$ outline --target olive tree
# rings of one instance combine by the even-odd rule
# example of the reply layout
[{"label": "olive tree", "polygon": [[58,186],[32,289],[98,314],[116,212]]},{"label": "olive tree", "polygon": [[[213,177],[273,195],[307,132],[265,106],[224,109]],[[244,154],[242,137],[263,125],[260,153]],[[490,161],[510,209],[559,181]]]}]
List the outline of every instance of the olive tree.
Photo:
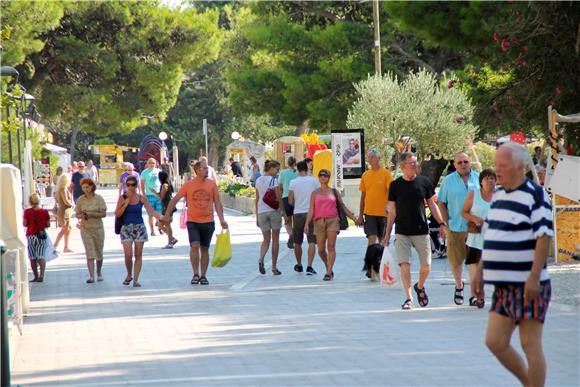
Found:
[{"label": "olive tree", "polygon": [[348,127],[364,127],[367,148],[376,147],[385,155],[391,155],[398,151],[397,143],[406,135],[410,138],[419,158],[423,163],[423,173],[432,179],[435,185],[438,181],[441,173],[447,163],[440,161],[451,159],[455,153],[466,149],[468,143],[472,141],[477,129],[472,120],[474,109],[467,97],[459,90],[444,82],[440,82],[432,73],[422,70],[415,73],[410,73],[402,82],[390,72],[382,76],[370,76],[365,80],[354,85],[359,97],[349,110],[347,122]]}]

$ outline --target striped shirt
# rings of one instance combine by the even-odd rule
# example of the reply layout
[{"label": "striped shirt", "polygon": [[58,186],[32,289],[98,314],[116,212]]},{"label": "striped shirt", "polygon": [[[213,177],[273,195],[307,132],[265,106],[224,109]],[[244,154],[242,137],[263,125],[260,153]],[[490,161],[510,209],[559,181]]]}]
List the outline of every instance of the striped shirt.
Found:
[{"label": "striped shirt", "polygon": [[[497,285],[523,285],[529,276],[533,264],[536,239],[544,235],[551,237],[554,236],[551,206],[548,196],[542,187],[527,179],[522,185],[509,192],[501,188],[494,193],[491,206],[484,225],[484,243],[482,255],[484,272],[484,282]],[[549,280],[545,264],[539,277],[541,282]]]}]

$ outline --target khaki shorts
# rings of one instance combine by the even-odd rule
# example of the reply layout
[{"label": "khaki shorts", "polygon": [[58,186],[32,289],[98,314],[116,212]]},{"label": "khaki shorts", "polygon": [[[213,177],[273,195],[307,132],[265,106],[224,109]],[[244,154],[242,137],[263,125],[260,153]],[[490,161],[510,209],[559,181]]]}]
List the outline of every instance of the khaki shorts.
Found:
[{"label": "khaki shorts", "polygon": [[258,214],[258,223],[260,228],[262,232],[266,232],[272,230],[279,230],[282,225],[282,220],[280,211],[276,210],[274,211],[270,211],[263,213]]},{"label": "khaki shorts", "polygon": [[412,255],[411,248],[414,247],[418,254],[420,262],[422,266],[431,264],[431,241],[428,234],[422,235],[409,235],[395,234],[395,247],[398,264],[406,263],[410,264]]},{"label": "khaki shorts", "polygon": [[[294,243],[301,245],[304,239],[304,230],[307,216],[306,212],[302,214],[294,214],[292,218],[293,227],[292,225],[293,239]],[[309,225],[309,232],[307,235],[307,239],[308,243],[316,243],[316,238],[314,232],[314,226],[312,220]]]},{"label": "khaki shorts", "polygon": [[85,247],[86,257],[90,259],[103,260],[104,241],[105,237],[104,229],[100,228],[92,228],[90,229],[81,229],[81,237],[84,247]]},{"label": "khaki shorts", "polygon": [[466,246],[467,232],[459,232],[447,231],[447,253],[449,260],[450,265],[452,268],[462,265],[466,258],[467,252]]},{"label": "khaki shorts", "polygon": [[340,233],[340,222],[338,217],[333,218],[320,218],[314,221],[314,233],[317,238],[321,238],[321,240],[326,238],[326,232],[335,232]]}]

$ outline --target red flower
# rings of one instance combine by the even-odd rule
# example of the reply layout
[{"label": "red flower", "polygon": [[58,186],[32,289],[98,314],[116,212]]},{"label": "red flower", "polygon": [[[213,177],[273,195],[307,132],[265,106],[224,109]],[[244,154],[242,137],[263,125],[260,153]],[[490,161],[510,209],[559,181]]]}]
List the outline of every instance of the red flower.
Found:
[{"label": "red flower", "polygon": [[549,103],[549,105],[554,106],[555,106],[555,100],[550,100]]},{"label": "red flower", "polygon": [[522,109],[518,109],[516,112],[517,117],[521,117],[523,113],[523,110]]},{"label": "red flower", "polygon": [[497,32],[494,31],[493,34],[493,40],[497,42],[499,39],[499,34],[498,36]]},{"label": "red flower", "polygon": [[455,119],[455,121],[457,124],[461,124],[463,119],[462,118],[461,116],[457,116]]},{"label": "red flower", "polygon": [[457,82],[457,80],[449,80],[447,85],[448,89],[450,89],[454,87]]},{"label": "red flower", "polygon": [[506,52],[508,50],[510,43],[505,39],[503,39],[501,43],[501,48],[502,52]]},{"label": "red flower", "polygon": [[561,90],[558,85],[555,89],[555,93],[558,94],[562,93],[561,92]]},{"label": "red flower", "polygon": [[528,47],[529,46],[525,45],[522,47],[522,52],[527,53],[528,49]]}]

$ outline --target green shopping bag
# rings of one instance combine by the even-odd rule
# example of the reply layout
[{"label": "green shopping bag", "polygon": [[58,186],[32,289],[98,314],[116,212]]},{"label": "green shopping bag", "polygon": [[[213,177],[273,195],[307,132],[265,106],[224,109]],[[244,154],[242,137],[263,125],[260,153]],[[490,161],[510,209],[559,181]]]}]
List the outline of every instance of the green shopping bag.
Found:
[{"label": "green shopping bag", "polygon": [[229,230],[227,229],[221,231],[221,233],[216,235],[217,239],[213,257],[211,263],[212,267],[223,267],[230,261],[232,256]]}]

